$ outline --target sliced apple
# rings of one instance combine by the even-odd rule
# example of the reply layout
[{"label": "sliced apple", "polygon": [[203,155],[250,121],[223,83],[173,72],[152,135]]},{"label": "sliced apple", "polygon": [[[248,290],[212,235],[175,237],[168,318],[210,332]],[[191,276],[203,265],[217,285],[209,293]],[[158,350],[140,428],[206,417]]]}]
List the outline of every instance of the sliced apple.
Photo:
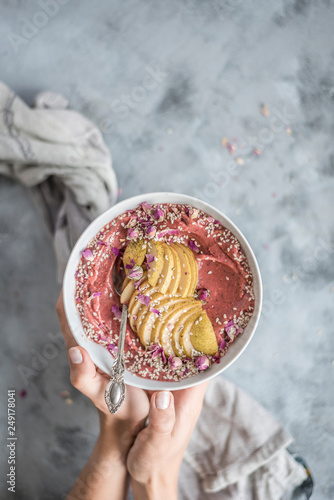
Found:
[{"label": "sliced apple", "polygon": [[188,296],[191,289],[192,282],[190,262],[184,246],[176,243],[171,243],[176,252],[179,258],[181,266],[181,274],[180,281],[177,293],[184,297]]},{"label": "sliced apple", "polygon": [[180,335],[186,322],[193,314],[201,309],[201,304],[199,300],[194,300],[190,309],[183,314],[179,316],[179,317],[175,323],[172,332],[172,342],[173,350],[175,351],[176,355],[181,357],[185,356],[184,350],[180,343]]},{"label": "sliced apple", "polygon": [[183,355],[191,358],[201,353],[195,351],[190,339],[191,335],[191,330],[195,322],[200,316],[202,313],[201,311],[197,311],[191,315],[185,322],[181,330],[179,339],[181,348],[182,348],[184,354]]},{"label": "sliced apple", "polygon": [[158,285],[160,289],[161,293],[165,294],[168,289],[172,279],[174,266],[174,259],[173,254],[169,245],[165,243],[163,244],[164,252],[164,263],[162,271],[160,276],[158,280]]},{"label": "sliced apple", "polygon": [[131,263],[132,258],[136,265],[141,266],[144,261],[146,252],[147,245],[146,240],[140,239],[135,241],[131,241],[126,248],[123,257],[123,261],[126,274],[131,270],[125,267]]},{"label": "sliced apple", "polygon": [[183,246],[184,249],[189,259],[189,263],[191,268],[191,274],[192,280],[190,288],[189,295],[193,295],[196,289],[198,280],[198,266],[193,251],[189,248],[185,246]]},{"label": "sliced apple", "polygon": [[181,264],[180,260],[176,251],[173,247],[174,246],[170,245],[170,249],[173,255],[174,266],[172,270],[172,276],[170,284],[168,289],[169,293],[173,294],[174,295],[176,294],[179,287],[181,276]]},{"label": "sliced apple", "polygon": [[206,312],[202,311],[200,315],[195,321],[191,328],[190,341],[193,347],[196,351],[201,352],[208,355],[214,355],[218,350],[218,346],[216,338],[211,321],[209,319]]},{"label": "sliced apple", "polygon": [[171,356],[175,355],[172,340],[172,333],[175,323],[181,316],[185,314],[191,309],[195,307],[198,309],[202,308],[200,303],[196,304],[196,300],[189,298],[182,302],[175,304],[168,309],[164,316],[159,329],[157,328],[159,332],[159,337],[160,343],[164,350],[166,356]]},{"label": "sliced apple", "polygon": [[161,275],[164,264],[164,243],[160,242],[151,241],[147,243],[147,254],[153,254],[155,260],[149,264],[150,268],[148,271],[148,279],[151,286],[156,286]]}]

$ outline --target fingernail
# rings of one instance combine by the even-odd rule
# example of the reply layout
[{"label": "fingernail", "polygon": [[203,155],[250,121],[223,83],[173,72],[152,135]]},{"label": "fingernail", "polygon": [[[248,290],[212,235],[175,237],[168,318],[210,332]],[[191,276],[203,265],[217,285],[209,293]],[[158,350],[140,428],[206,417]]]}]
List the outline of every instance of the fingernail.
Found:
[{"label": "fingernail", "polygon": [[160,391],[162,392],[158,392],[155,399],[156,407],[159,409],[164,410],[168,408],[169,407],[170,399],[170,392],[166,391]]},{"label": "fingernail", "polygon": [[73,364],[80,364],[82,361],[83,360],[81,352],[78,348],[74,347],[73,347],[69,349],[69,355],[70,359]]}]

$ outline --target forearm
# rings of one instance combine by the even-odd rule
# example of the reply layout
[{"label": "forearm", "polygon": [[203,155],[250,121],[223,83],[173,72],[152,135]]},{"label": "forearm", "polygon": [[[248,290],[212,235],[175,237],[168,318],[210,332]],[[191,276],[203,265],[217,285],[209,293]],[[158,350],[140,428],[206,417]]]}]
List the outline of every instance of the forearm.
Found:
[{"label": "forearm", "polygon": [[129,478],[126,466],[126,455],[128,447],[127,443],[122,442],[122,432],[115,427],[111,428],[101,421],[101,430],[100,435],[89,459],[69,494],[66,500],[123,500],[127,498],[129,483]]}]

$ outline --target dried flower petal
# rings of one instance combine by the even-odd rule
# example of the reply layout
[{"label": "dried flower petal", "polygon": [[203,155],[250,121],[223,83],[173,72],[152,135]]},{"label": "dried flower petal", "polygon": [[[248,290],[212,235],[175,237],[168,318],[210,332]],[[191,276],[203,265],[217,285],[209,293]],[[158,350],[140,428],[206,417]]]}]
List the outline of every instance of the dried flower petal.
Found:
[{"label": "dried flower petal", "polygon": [[154,209],[153,213],[153,217],[154,217],[156,221],[161,222],[164,218],[164,212],[160,207],[160,205],[159,205]]},{"label": "dried flower petal", "polygon": [[148,308],[150,301],[150,297],[146,295],[142,294],[139,294],[138,297],[138,301],[143,304],[147,306]]},{"label": "dried flower petal", "polygon": [[222,339],[220,343],[220,346],[219,346],[221,350],[224,350],[226,346],[226,342],[225,339]]},{"label": "dried flower petal", "polygon": [[122,315],[122,313],[120,309],[115,305],[113,305],[111,309],[116,319],[120,320]]},{"label": "dried flower petal", "polygon": [[174,370],[182,366],[182,361],[180,357],[174,356],[170,356],[168,359],[169,364],[172,370]]},{"label": "dried flower petal", "polygon": [[92,298],[95,298],[100,296],[103,294],[100,292],[95,292],[92,294]]},{"label": "dried flower petal", "polygon": [[198,290],[198,299],[201,300],[207,300],[209,296],[209,291],[207,289],[203,288]]},{"label": "dried flower petal", "polygon": [[112,344],[109,344],[106,346],[109,352],[111,352],[115,354],[117,353],[117,348],[114,344],[110,343]]},{"label": "dried flower petal", "polygon": [[133,269],[134,265],[135,267],[135,262],[133,258],[131,259],[129,264],[126,264],[125,268],[128,269]]},{"label": "dried flower petal", "polygon": [[154,254],[146,254],[146,259],[147,263],[151,263],[154,262],[155,258]]},{"label": "dried flower petal", "polygon": [[145,232],[146,234],[149,238],[153,238],[156,234],[156,227],[151,225],[147,227]]},{"label": "dried flower petal", "polygon": [[87,260],[92,261],[94,258],[92,251],[89,249],[85,249],[85,250],[81,252],[81,253],[85,260]]},{"label": "dried flower petal", "polygon": [[139,237],[139,233],[138,230],[131,228],[128,230],[127,237],[129,239],[135,239]]},{"label": "dried flower petal", "polygon": [[150,311],[158,315],[160,315],[160,311],[154,308],[150,308]]},{"label": "dried flower petal", "polygon": [[209,366],[209,360],[207,356],[200,356],[198,357],[197,357],[194,364],[198,369],[200,371],[206,370]]},{"label": "dried flower petal", "polygon": [[97,243],[97,245],[102,246],[107,246],[106,243],[102,242],[104,241],[98,240]]},{"label": "dried flower petal", "polygon": [[141,207],[146,211],[150,211],[152,210],[152,206],[147,202],[145,201],[141,203]]},{"label": "dried flower petal", "polygon": [[112,250],[113,254],[117,256],[118,257],[122,258],[122,252],[116,247],[112,247]]},{"label": "dried flower petal", "polygon": [[196,244],[193,240],[189,240],[189,246],[192,251],[196,253],[200,252],[199,251],[199,249]]},{"label": "dried flower petal", "polygon": [[142,278],[143,274],[143,268],[140,266],[135,265],[129,272],[128,275],[129,278],[135,281],[136,281]]}]

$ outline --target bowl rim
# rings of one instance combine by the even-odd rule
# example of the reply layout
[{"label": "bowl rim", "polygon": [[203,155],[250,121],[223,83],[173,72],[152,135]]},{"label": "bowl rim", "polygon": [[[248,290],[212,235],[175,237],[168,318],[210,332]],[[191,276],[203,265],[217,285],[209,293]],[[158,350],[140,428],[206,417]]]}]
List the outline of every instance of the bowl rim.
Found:
[{"label": "bowl rim", "polygon": [[72,250],[65,270],[63,282],[63,298],[65,312],[70,329],[79,346],[86,348],[96,366],[110,375],[113,362],[113,358],[105,348],[87,337],[83,331],[80,316],[74,300],[75,284],[75,273],[82,251],[96,234],[101,229],[119,215],[145,201],[149,203],[164,203],[187,204],[200,209],[219,220],[228,229],[233,233],[240,243],[249,263],[253,277],[253,283],[255,295],[255,304],[253,314],[251,319],[242,335],[229,348],[226,355],[221,358],[220,363],[212,365],[205,371],[197,375],[177,381],[159,381],[140,377],[126,370],[124,376],[126,384],[148,390],[179,390],[190,387],[211,379],[224,371],[235,362],[244,351],[253,337],[261,316],[263,293],[260,269],[253,251],[248,241],[239,228],[225,215],[219,210],[208,203],[192,196],[180,193],[166,192],[150,192],[125,199],[112,206],[92,221],[79,237]]}]

